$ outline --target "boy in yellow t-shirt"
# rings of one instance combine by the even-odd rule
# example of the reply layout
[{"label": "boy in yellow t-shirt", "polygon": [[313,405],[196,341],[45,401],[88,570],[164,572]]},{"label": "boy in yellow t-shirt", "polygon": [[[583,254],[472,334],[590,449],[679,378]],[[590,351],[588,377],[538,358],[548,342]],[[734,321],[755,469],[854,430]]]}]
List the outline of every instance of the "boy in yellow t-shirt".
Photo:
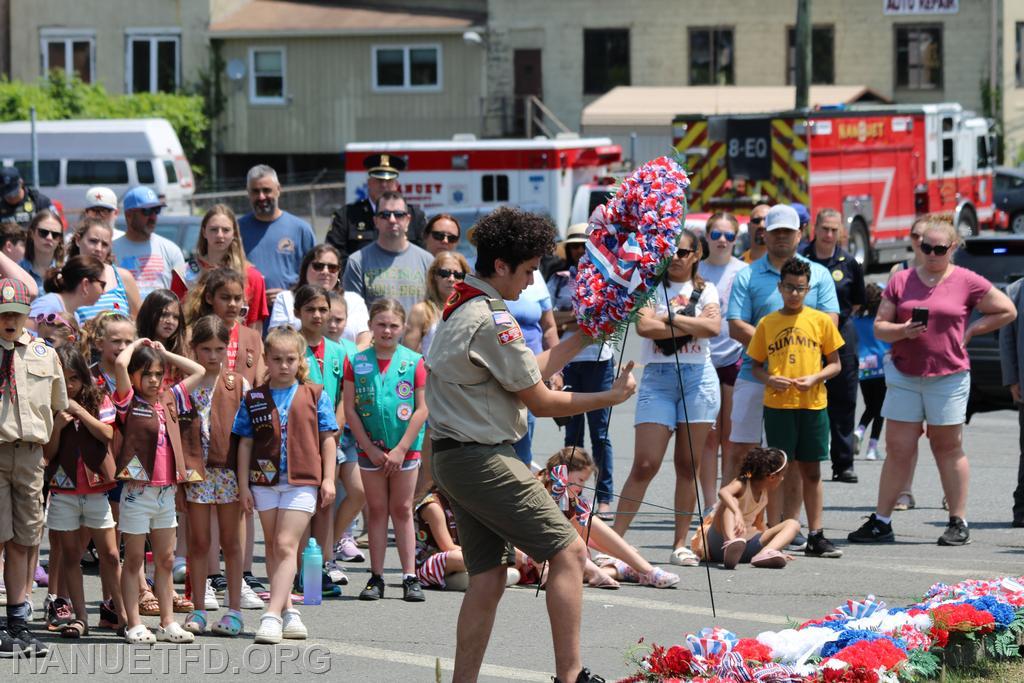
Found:
[{"label": "boy in yellow t-shirt", "polygon": [[[764,425],[768,446],[784,450],[797,465],[801,479],[809,532],[805,554],[811,556],[837,558],[843,554],[822,534],[823,491],[819,462],[829,459],[829,427],[825,381],[840,372],[839,348],[845,343],[828,314],[802,306],[809,287],[810,267],[807,261],[792,257],[781,267],[779,288],[784,303],[782,309],[764,317],[757,326],[746,353],[755,361],[752,374],[766,385],[764,399]],[[799,518],[799,501],[785,500],[784,507],[785,518]],[[793,476],[791,464],[787,469],[787,476]],[[827,363],[822,367],[823,355]]]}]

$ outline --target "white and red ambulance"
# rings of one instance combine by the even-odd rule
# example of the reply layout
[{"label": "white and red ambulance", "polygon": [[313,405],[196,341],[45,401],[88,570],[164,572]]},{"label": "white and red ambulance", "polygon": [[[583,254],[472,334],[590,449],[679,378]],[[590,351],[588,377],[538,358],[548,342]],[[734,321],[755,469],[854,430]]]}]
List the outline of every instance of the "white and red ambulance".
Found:
[{"label": "white and red ambulance", "polygon": [[352,143],[345,146],[346,202],[351,203],[366,197],[366,172],[362,161],[367,155],[385,153],[402,157],[408,165],[399,178],[400,192],[429,216],[442,212],[456,215],[465,230],[480,217],[500,205],[509,205],[548,214],[562,235],[575,216],[587,217],[594,206],[604,202],[614,185],[602,181],[622,158],[622,149],[607,138],[560,137],[553,139],[493,139],[479,140],[472,136],[459,135],[450,140],[436,140]]}]

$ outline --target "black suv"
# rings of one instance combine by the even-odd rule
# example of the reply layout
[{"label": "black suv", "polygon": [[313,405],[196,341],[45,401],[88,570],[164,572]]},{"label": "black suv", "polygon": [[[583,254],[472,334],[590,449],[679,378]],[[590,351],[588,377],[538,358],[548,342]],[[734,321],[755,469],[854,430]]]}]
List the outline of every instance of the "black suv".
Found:
[{"label": "black suv", "polygon": [[[955,254],[954,262],[985,277],[1004,292],[1008,285],[1024,276],[1024,235],[999,235],[967,238]],[[998,335],[1000,331],[974,337],[967,347],[971,365],[971,391],[967,412],[968,422],[973,413],[1007,409],[1015,409],[1009,391],[1002,383]]]}]

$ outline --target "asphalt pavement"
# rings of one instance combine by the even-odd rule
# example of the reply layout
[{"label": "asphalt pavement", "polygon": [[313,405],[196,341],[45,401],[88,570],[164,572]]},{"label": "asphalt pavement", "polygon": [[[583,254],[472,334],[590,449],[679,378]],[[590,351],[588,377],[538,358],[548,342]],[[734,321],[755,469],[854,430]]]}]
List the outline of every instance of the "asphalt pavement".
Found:
[{"label": "asphalt pavement", "polygon": [[[882,462],[857,461],[858,485],[825,482],[825,532],[845,553],[841,559],[798,558],[782,571],[710,568],[715,616],[705,568],[673,568],[669,563],[672,517],[659,509],[647,508],[626,537],[651,561],[681,574],[679,588],[664,590],[625,584],[619,591],[585,588],[582,633],[583,664],[612,681],[630,672],[625,655],[642,637],[646,643],[676,644],[703,626],[721,626],[744,636],[785,628],[790,621],[822,616],[847,599],[873,595],[893,606],[915,601],[935,582],[1024,574],[1024,530],[1008,527],[1018,459],[1016,415],[1010,411],[976,415],[964,433],[972,469],[968,515],[973,543],[952,549],[935,545],[947,521],[936,469],[924,440],[914,486],[918,508],[895,514],[896,544],[851,547],[844,538],[873,510]],[[194,646],[124,647],[111,633],[96,631],[74,645],[53,637],[53,655],[38,661],[0,661],[0,673],[35,674],[47,679],[100,674],[114,681],[141,674],[172,680],[201,675],[261,677],[291,672],[343,681],[434,681],[438,666],[443,680],[450,679],[460,593],[428,591],[425,604],[402,603],[397,553],[388,550],[385,600],[375,603],[359,602],[355,596],[368,576],[367,564],[349,564],[351,582],[342,597],[300,608],[311,638],[274,647],[252,645],[252,634],[258,624],[260,610],[245,611],[246,631],[240,638],[201,637]],[[492,681],[549,681],[554,667],[543,593],[519,586],[507,591],[500,607],[480,680]],[[620,489],[632,462],[634,399],[612,411],[615,488]],[[561,446],[561,434],[551,419],[540,419],[535,438],[535,459],[541,460]],[[648,490],[647,501],[670,508],[674,475],[669,462]],[[99,596],[98,576],[86,575],[86,596]],[[262,573],[262,538],[257,544],[257,574]],[[45,588],[34,592],[36,608],[42,605]],[[638,358],[636,345],[630,341],[626,358]],[[96,623],[95,599],[89,621]]]}]

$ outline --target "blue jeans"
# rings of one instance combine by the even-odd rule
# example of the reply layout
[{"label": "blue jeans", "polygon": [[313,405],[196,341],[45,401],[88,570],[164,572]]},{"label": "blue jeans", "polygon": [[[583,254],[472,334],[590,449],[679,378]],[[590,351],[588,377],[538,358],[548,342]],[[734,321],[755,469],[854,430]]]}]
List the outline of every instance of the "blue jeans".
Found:
[{"label": "blue jeans", "polygon": [[[597,499],[599,503],[611,503],[613,488],[613,468],[612,447],[608,432],[610,408],[603,408],[572,417],[565,430],[565,445],[582,447],[584,435],[584,418],[589,425],[592,455],[597,468]],[[581,361],[568,364],[563,370],[562,374],[565,382],[573,392],[592,393],[610,390],[614,380],[613,358],[605,361]]]},{"label": "blue jeans", "polygon": [[534,415],[531,412],[527,411],[528,430],[526,435],[513,445],[516,455],[528,468],[531,467],[533,457],[532,450],[532,441],[534,433],[536,420]]}]

